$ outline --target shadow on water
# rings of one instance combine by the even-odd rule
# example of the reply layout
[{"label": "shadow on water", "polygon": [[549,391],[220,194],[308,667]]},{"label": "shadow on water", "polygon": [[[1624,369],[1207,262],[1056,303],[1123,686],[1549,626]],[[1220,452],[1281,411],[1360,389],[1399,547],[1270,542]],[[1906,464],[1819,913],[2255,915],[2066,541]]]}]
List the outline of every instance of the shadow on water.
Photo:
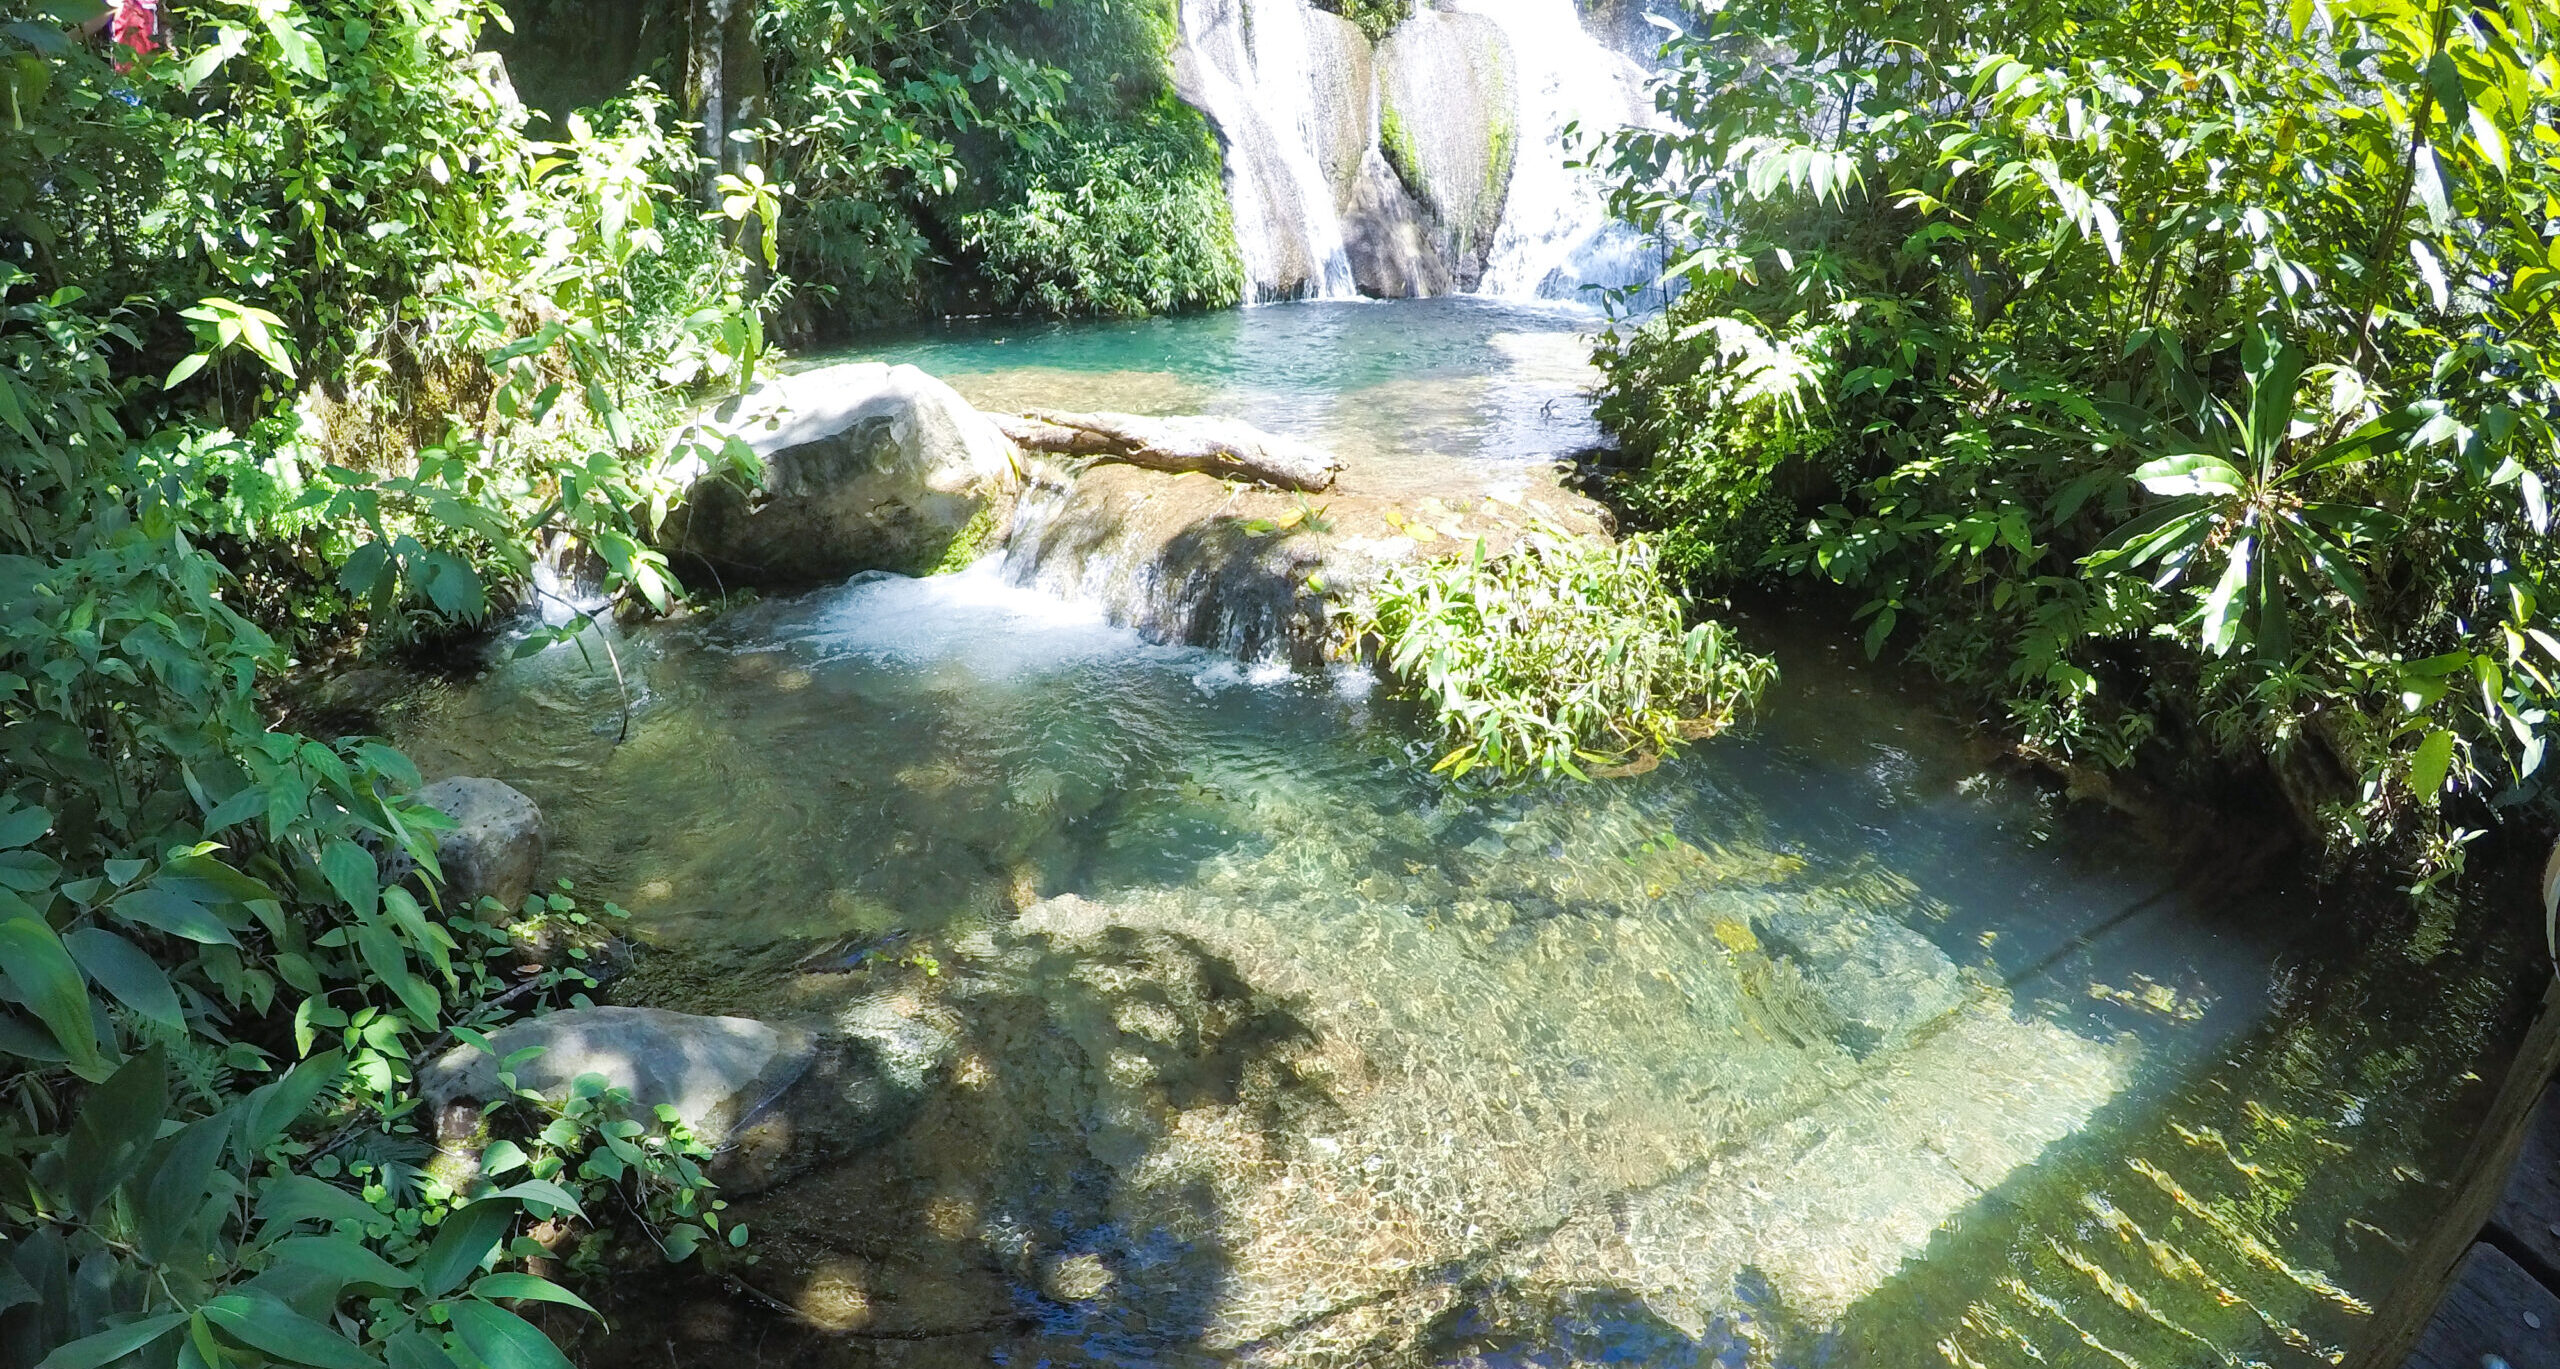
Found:
[{"label": "shadow on water", "polygon": [[[1288,1003],[1254,989],[1231,963],[1187,936],[1108,927],[1090,936],[1031,935],[994,954],[853,972],[867,996],[948,1028],[957,1039],[947,1078],[895,1140],[734,1203],[732,1215],[755,1231],[758,1263],[738,1271],[728,1297],[674,1275],[623,1282],[607,1312],[621,1329],[581,1357],[586,1365],[741,1364],[791,1366],[994,1364],[1171,1365],[1214,1361],[1203,1347],[1232,1273],[1221,1211],[1204,1177],[1157,1163],[1170,1132],[1205,1110],[1242,1124],[1231,1144],[1268,1151],[1328,1122],[1336,1110],[1324,1085],[1303,1069],[1313,1036]],[[812,1001],[845,992],[802,983]]]}]

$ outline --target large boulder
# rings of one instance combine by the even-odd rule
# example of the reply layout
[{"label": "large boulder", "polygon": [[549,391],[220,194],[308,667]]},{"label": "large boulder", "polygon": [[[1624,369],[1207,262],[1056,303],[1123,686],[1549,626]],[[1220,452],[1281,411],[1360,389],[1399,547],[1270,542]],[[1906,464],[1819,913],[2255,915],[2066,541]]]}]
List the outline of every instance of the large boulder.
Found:
[{"label": "large boulder", "polygon": [[1423,210],[1378,149],[1367,149],[1344,214],[1345,247],[1357,287],[1363,295],[1375,298],[1419,298],[1452,294],[1457,288],[1439,238]]},{"label": "large boulder", "polygon": [[710,1176],[733,1192],[756,1192],[821,1162],[880,1142],[910,1122],[956,1052],[958,1038],[943,1023],[895,1004],[863,999],[815,1028],[640,1007],[576,1007],[514,1024],[488,1037],[495,1055],[474,1046],[455,1047],[420,1072],[421,1089],[449,1146],[475,1134],[480,1104],[504,1096],[497,1077],[504,1059],[535,1049],[512,1068],[517,1086],[557,1102],[567,1097],[578,1078],[593,1074],[628,1092],[636,1113],[645,1120],[661,1105],[672,1107],[695,1138],[715,1152]]},{"label": "large boulder", "polygon": [[1496,22],[1479,15],[1423,10],[1397,27],[1377,49],[1376,63],[1380,97],[1380,147],[1422,210],[1434,241],[1459,291],[1472,291],[1481,281],[1501,222],[1520,138],[1516,64],[1507,38]]},{"label": "large boulder", "polygon": [[532,889],[547,842],[540,808],[525,794],[493,778],[455,776],[424,787],[415,797],[453,820],[455,826],[439,835],[436,859],[443,877],[441,896],[444,907],[467,909],[486,896],[514,908]]},{"label": "large boulder", "polygon": [[1498,556],[1536,522],[1577,534],[1608,534],[1610,515],[1591,500],[1562,488],[1553,468],[1432,458],[1351,455],[1331,489],[1318,496],[1236,485],[1200,473],[1178,474],[1105,461],[1081,469],[1044,459],[1032,464],[1006,546],[1004,572],[1011,581],[1098,605],[1111,620],[1160,642],[1208,647],[1252,660],[1280,660],[1311,669],[1330,659],[1336,609],[1391,566],[1463,554],[1480,538]]},{"label": "large boulder", "polygon": [[697,480],[684,508],[669,520],[668,538],[675,549],[707,562],[724,578],[789,582],[820,582],[874,569],[915,573],[933,568],[986,517],[999,517],[1016,484],[1017,454],[1001,432],[946,385],[913,366],[852,362],[789,375],[723,402],[697,423],[707,436],[736,436],[764,462],[764,489],[751,495],[726,479]]},{"label": "large boulder", "polygon": [[504,1097],[497,1077],[503,1061],[529,1049],[539,1052],[512,1066],[517,1086],[555,1100],[565,1098],[576,1080],[593,1073],[626,1090],[643,1117],[662,1105],[671,1106],[696,1136],[714,1145],[778,1097],[809,1069],[819,1045],[814,1033],[737,1017],[709,1017],[644,1007],[589,1007],[569,1009],[513,1024],[488,1037],[494,1055],[475,1046],[456,1046],[420,1074],[421,1092],[439,1115],[459,1106]]}]

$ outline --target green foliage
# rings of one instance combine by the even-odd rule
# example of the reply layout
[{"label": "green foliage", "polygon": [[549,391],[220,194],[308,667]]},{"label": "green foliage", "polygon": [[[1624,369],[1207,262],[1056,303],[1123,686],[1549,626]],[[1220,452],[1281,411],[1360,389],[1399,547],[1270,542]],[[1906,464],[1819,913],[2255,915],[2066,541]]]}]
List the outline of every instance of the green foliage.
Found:
[{"label": "green foliage", "polygon": [[1128,114],[1112,125],[1078,120],[1060,130],[1041,154],[1020,154],[1008,163],[1009,193],[995,204],[957,216],[955,226],[978,261],[990,302],[1002,309],[1039,314],[1131,317],[1229,305],[1241,298],[1243,278],[1214,146],[1206,136],[1202,117],[1167,92],[1145,114]]},{"label": "green foliage", "polygon": [[910,0],[856,6],[832,0],[777,0],[762,11],[758,30],[773,76],[770,117],[755,135],[790,208],[781,252],[785,269],[844,319],[892,317],[924,308],[1121,316],[1233,304],[1243,288],[1216,148],[1204,119],[1173,96],[1168,73],[1174,18],[1159,0]]},{"label": "green foliage", "polygon": [[2560,166],[2552,115],[2559,61],[2548,9],[2397,0],[2311,0],[2236,9],[2158,0],[2097,10],[1744,0],[1671,45],[1659,103],[1667,125],[1613,140],[1619,212],[1689,249],[1669,274],[1682,292],[1663,316],[1623,329],[1606,350],[1605,416],[1641,463],[1623,487],[1638,516],[1664,526],[1674,565],[1710,581],[1779,572],[1862,589],[1869,650],[1897,640],[1941,674],[2002,700],[2036,747],[2120,766],[2163,737],[2194,757],[2264,756],[2303,819],[2342,845],[2380,844],[2407,857],[2429,889],[2492,810],[2547,804],[2545,738],[2560,643],[2543,621],[2560,359],[2551,346],[2560,267],[2548,248]]},{"label": "green foliage", "polygon": [[0,146],[0,1092],[0,1350],[9,1364],[508,1366],[565,1362],[512,1308],[527,1299],[579,1305],[564,1288],[496,1265],[537,1256],[508,1240],[526,1220],[575,1221],[602,1197],[689,1249],[720,1228],[689,1141],[590,1098],[541,1121],[527,1177],[506,1186],[423,1167],[411,1063],[443,1039],[502,1021],[501,993],[550,1003],[596,983],[575,965],[509,976],[526,919],[583,918],[564,893],[513,916],[440,905],[434,839],[447,820],[411,799],[420,777],[398,752],[366,738],[305,738],[273,727],[268,691],[306,648],[479,620],[546,544],[594,550],[615,598],[665,608],[682,589],[647,540],[689,458],[732,468],[739,452],[659,452],[656,420],[700,384],[745,382],[762,345],[739,244],[769,239],[778,199],[753,173],[723,179],[708,220],[683,206],[683,142],[648,89],[536,143],[470,53],[487,8],[473,0],[262,0],[171,15],[163,52],[113,60],[77,34],[80,6],[0,28],[14,128]]},{"label": "green foliage", "polygon": [[1432,701],[1442,733],[1456,746],[1434,767],[1461,777],[1480,768],[1499,775],[1585,776],[1584,765],[1644,761],[1719,730],[1755,702],[1776,674],[1773,662],[1741,650],[1727,630],[1710,620],[1687,626],[1682,602],[1663,587],[1652,546],[1641,537],[1610,545],[1537,527],[1503,555],[1488,557],[1481,539],[1467,556],[1392,568],[1352,608],[1347,621],[1353,641],[1373,643],[1388,671]]}]

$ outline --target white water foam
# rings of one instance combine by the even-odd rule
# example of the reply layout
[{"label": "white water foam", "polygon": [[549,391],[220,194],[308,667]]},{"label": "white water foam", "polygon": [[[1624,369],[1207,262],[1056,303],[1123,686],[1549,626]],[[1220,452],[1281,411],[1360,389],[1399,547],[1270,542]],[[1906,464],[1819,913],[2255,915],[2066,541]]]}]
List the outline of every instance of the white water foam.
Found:
[{"label": "white water foam", "polygon": [[1594,171],[1566,165],[1575,154],[1567,129],[1576,125],[1584,138],[1651,121],[1641,65],[1602,43],[1584,28],[1572,0],[1454,0],[1454,8],[1492,19],[1509,39],[1516,65],[1521,139],[1505,207],[1480,293],[1514,297],[1578,298],[1585,288],[1643,285],[1659,267],[1658,255],[1644,238],[1606,212],[1604,180]]},{"label": "white water foam", "polygon": [[1248,13],[1242,0],[1184,0],[1180,10],[1181,53],[1177,66],[1186,97],[1207,113],[1228,141],[1228,181],[1236,237],[1253,303],[1288,298],[1348,298],[1357,296],[1335,199],[1314,152],[1318,135],[1308,7],[1304,0],[1261,0]]}]

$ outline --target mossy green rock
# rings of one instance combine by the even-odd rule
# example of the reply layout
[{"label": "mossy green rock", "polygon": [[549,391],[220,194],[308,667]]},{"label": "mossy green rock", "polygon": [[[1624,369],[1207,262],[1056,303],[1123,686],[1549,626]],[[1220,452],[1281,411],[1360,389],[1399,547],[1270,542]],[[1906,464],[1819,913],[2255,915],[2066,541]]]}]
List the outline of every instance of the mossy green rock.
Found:
[{"label": "mossy green rock", "polygon": [[1398,26],[1378,48],[1376,59],[1380,96],[1380,149],[1420,207],[1431,239],[1458,291],[1474,290],[1481,281],[1503,214],[1518,145],[1517,67],[1507,39],[1493,20],[1470,14],[1424,11]]}]

